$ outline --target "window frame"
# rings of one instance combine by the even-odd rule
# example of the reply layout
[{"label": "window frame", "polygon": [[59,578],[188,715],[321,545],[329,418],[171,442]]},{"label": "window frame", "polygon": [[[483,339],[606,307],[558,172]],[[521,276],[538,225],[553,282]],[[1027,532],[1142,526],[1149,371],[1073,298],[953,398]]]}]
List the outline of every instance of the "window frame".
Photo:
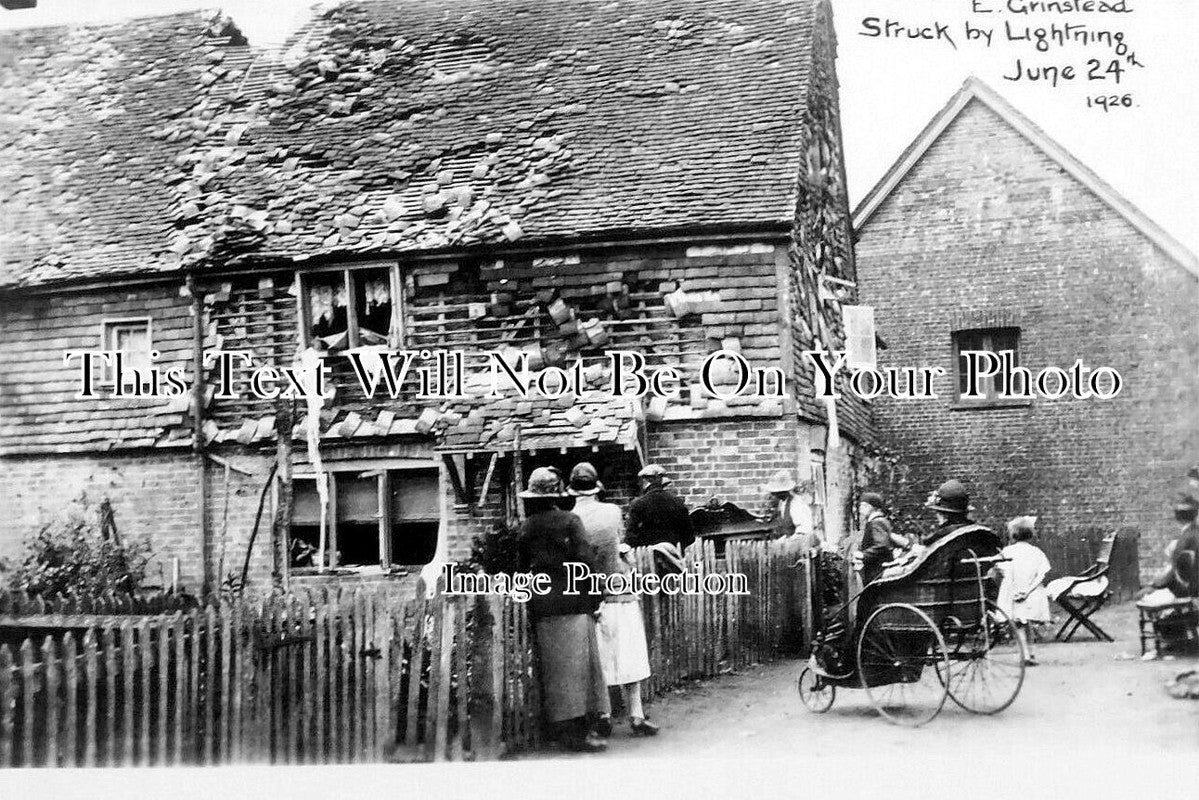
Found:
[{"label": "window frame", "polygon": [[355,298],[355,273],[387,269],[392,300],[391,324],[387,333],[388,347],[393,350],[402,348],[407,338],[405,315],[403,283],[400,264],[392,261],[382,262],[357,262],[327,265],[298,270],[295,275],[295,284],[297,304],[297,320],[302,348],[306,349],[312,346],[311,325],[312,312],[309,291],[311,278],[316,275],[324,275],[334,271],[342,273],[347,299],[346,313],[347,319],[347,349],[353,349],[361,346]]},{"label": "window frame", "polygon": [[[117,352],[114,339],[117,330],[123,328],[131,328],[135,326],[144,326],[146,337],[146,355],[148,367],[153,367],[153,319],[149,316],[107,318],[101,319],[100,342],[102,351],[111,352]],[[98,385],[115,387],[115,357],[110,365],[101,359],[101,378]]]},{"label": "window frame", "polygon": [[1020,366],[1023,335],[1022,327],[1014,325],[997,325],[985,327],[962,328],[951,331],[951,351],[953,390],[951,408],[955,410],[984,409],[1026,407],[1031,405],[1031,399],[1016,397],[1000,397],[997,393],[994,378],[985,378],[988,387],[986,395],[980,398],[965,398],[961,391],[961,338],[966,335],[977,335],[984,339],[983,346],[967,348],[974,350],[985,350],[996,353],[1006,352],[1007,348],[995,350],[994,337],[1000,332],[1013,332],[1014,342],[1011,349],[1014,355],[1014,366]]},{"label": "window frame", "polygon": [[[351,571],[363,574],[386,574],[396,567],[411,567],[415,565],[393,563],[392,542],[392,530],[395,520],[391,512],[392,481],[397,473],[434,473],[436,477],[436,490],[440,498],[445,491],[443,470],[434,462],[414,464],[410,461],[397,465],[386,462],[371,464],[352,462],[325,467],[324,473],[328,476],[329,500],[327,513],[326,558],[325,571]],[[379,560],[378,564],[365,564],[346,566],[337,563],[338,541],[338,475],[361,478],[374,477],[376,484],[376,513],[379,524],[378,540]],[[319,566],[303,567],[290,566],[291,530],[294,520],[289,520],[288,560],[290,573],[303,576],[323,574]],[[292,474],[292,481],[316,481],[316,472],[300,470]],[[436,518],[412,518],[416,522],[438,522],[438,541],[443,535],[444,514],[440,513]]]}]

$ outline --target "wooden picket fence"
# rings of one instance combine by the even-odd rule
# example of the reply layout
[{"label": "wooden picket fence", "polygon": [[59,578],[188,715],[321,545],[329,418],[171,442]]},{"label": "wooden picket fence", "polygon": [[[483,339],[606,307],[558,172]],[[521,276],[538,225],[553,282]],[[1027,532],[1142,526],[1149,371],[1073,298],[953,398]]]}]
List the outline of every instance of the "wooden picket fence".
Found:
[{"label": "wooden picket fence", "polygon": [[[408,596],[382,588],[352,590],[319,588],[158,613],[109,614],[101,603],[87,612],[68,601],[38,605],[34,614],[10,602],[0,617],[0,632],[31,632],[16,645],[0,644],[0,766],[118,766],[415,761],[487,759],[539,745],[541,734],[539,693],[526,606],[506,597]],[[643,603],[652,664],[651,695],[689,680],[706,678],[799,650],[807,639],[809,570],[789,539],[766,542],[731,542],[720,562],[710,541],[695,544],[686,555],[705,570],[746,574],[749,595],[645,596]],[[652,571],[651,553],[638,551],[639,569]]]}]

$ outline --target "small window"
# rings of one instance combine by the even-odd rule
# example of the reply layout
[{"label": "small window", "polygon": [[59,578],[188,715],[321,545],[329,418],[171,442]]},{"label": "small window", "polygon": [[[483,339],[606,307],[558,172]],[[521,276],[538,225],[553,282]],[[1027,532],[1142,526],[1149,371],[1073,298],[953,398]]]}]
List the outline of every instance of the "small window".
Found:
[{"label": "small window", "polygon": [[319,341],[324,349],[332,351],[375,345],[400,346],[400,308],[396,300],[398,281],[392,267],[376,268],[362,268],[308,273],[301,276],[301,315],[305,345],[310,346]]},{"label": "small window", "polygon": [[985,351],[1000,357],[1010,352],[1010,363],[1013,368],[1019,365],[1019,328],[994,328],[957,331],[953,335],[954,358],[956,375],[956,399],[962,404],[985,404],[1015,400],[1007,396],[1010,392],[1023,391],[1022,386],[1008,387],[1003,369],[994,375],[979,375],[977,381],[978,395],[968,396],[969,388],[966,352]]},{"label": "small window", "polygon": [[[151,353],[150,320],[145,318],[128,320],[112,320],[103,322],[102,349],[111,352],[119,352],[121,356],[123,385],[132,388],[136,383],[137,374],[144,381],[149,379],[149,371],[152,365]],[[114,384],[116,377],[115,357],[113,363],[104,365],[102,382],[106,384]]]},{"label": "small window", "polygon": [[[434,559],[440,525],[440,487],[438,470],[372,470],[363,472],[345,471],[329,473],[329,506],[327,513],[325,541],[328,567],[352,569],[425,565]],[[320,567],[320,503],[315,478],[296,478],[293,484],[293,500],[290,563],[295,570]]]}]

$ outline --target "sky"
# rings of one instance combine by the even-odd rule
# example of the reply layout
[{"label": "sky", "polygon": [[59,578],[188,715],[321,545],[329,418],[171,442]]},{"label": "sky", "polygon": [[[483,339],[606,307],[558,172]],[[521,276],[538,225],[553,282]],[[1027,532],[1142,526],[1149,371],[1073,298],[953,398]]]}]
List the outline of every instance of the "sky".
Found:
[{"label": "sky", "polygon": [[[838,36],[838,62],[843,133],[851,205],[856,205],[930,119],[971,74],[981,78],[1193,252],[1199,252],[1199,90],[1199,48],[1194,46],[1194,33],[1199,30],[1198,0],[1123,0],[1133,13],[1019,13],[1031,0],[832,0]],[[233,17],[253,43],[276,44],[305,19],[313,0],[40,0],[35,10],[0,12],[0,28],[112,20],[198,8],[221,8]],[[1120,31],[1130,52],[1123,56],[1119,85],[1109,70],[1116,53],[1104,43],[1069,44],[1039,52],[1027,41],[1012,38],[1027,29],[1047,29],[1050,23],[1086,25],[1072,32]],[[1018,58],[1023,67],[1074,67],[1075,77],[1053,86],[1044,79],[1012,81]],[[990,46],[965,39],[964,24],[993,31]],[[1127,104],[1108,110],[1087,104],[1087,97],[1114,96]],[[1088,80],[1092,57],[1105,80]],[[887,19],[898,36],[883,36]],[[938,38],[908,38],[908,31]]]}]

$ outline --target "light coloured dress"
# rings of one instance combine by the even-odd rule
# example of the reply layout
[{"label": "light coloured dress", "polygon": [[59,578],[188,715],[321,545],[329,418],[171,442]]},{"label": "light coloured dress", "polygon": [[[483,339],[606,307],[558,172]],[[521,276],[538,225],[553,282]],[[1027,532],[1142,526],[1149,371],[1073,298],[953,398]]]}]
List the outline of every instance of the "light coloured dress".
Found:
[{"label": "light coloured dress", "polygon": [[[1000,609],[1016,622],[1046,622],[1050,620],[1048,594],[1043,583],[1051,567],[1043,551],[1028,542],[1016,542],[1003,548],[1002,555],[1011,560],[999,562],[997,566],[1003,577],[999,591],[997,603]],[[1026,597],[1017,603],[1015,596],[1020,593],[1025,593]]]},{"label": "light coloured dress", "polygon": [[[597,631],[600,658],[605,681],[608,686],[624,685],[646,679],[651,675],[642,610],[638,595],[622,594],[607,597],[603,603]],[[623,524],[620,510],[616,505],[600,502],[592,496],[577,497],[574,513],[583,521],[588,543],[596,550],[596,561],[605,573],[629,573],[634,568],[621,556],[619,549],[623,531]]]}]

